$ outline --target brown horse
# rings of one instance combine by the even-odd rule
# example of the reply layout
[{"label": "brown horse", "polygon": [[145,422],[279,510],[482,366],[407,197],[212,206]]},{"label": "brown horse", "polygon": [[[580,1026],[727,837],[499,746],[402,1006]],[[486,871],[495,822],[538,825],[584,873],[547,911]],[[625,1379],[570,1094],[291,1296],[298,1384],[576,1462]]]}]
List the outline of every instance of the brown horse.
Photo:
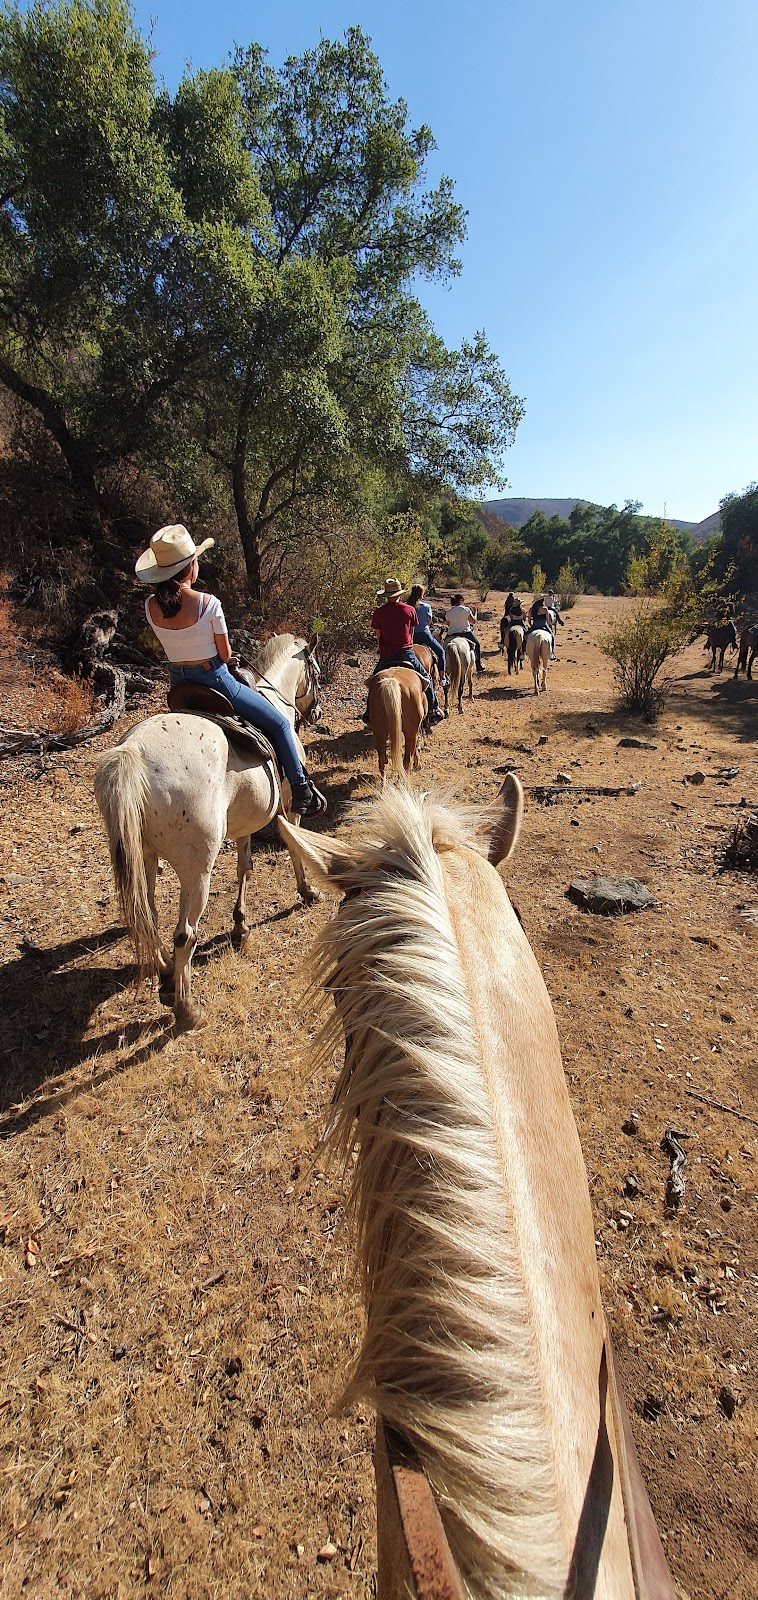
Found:
[{"label": "brown horse", "polygon": [[422,679],[412,668],[387,668],[368,679],[368,704],[369,724],[377,750],[380,780],[383,788],[386,780],[386,769],[389,764],[392,775],[398,778],[419,766],[418,747],[419,733],[427,712],[427,706]]},{"label": "brown horse", "polygon": [[[501,806],[476,830],[471,817],[400,785],[377,803],[362,837],[332,839],[279,824],[289,849],[344,898],[320,939],[312,970],[313,986],[335,1002],[323,1036],[325,1060],[344,1043],[345,1063],[334,1095],[330,1137],[349,1171],[366,1306],[366,1330],[346,1399],[372,1403],[380,1421],[377,1460],[379,1595],[505,1600],[514,1596],[586,1600],[674,1600],[674,1591],[627,1433],[601,1301],[588,1185],[562,1067],[557,1031],[545,983],[496,869],[515,848],[523,811],[522,787],[512,775],[503,786]],[[426,1497],[406,1496],[407,1519],[398,1516],[396,1436]]]},{"label": "brown horse", "polygon": [[518,624],[511,624],[508,632],[507,643],[507,651],[508,673],[517,672],[523,669],[523,663],[525,651],[525,626]]},{"label": "brown horse", "polygon": [[754,623],[743,629],[740,639],[738,660],[734,675],[737,679],[741,670],[745,670],[747,679],[752,680],[752,668],[753,662],[758,652],[758,623]]},{"label": "brown horse", "polygon": [[722,624],[709,626],[706,632],[704,649],[711,652],[712,657],[710,665],[711,670],[720,672],[723,668],[725,649],[734,650],[737,646],[737,630],[733,621],[729,621]]}]

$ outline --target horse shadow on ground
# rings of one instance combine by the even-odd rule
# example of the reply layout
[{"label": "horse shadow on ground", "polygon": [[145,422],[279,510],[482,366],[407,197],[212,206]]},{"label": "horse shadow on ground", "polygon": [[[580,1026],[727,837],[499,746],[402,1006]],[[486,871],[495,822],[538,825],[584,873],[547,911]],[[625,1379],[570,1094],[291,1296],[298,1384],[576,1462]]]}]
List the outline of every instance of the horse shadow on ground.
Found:
[{"label": "horse shadow on ground", "polygon": [[521,681],[517,683],[513,682],[502,684],[493,684],[485,688],[479,687],[476,694],[475,698],[493,703],[518,699],[528,693],[533,695],[533,684],[527,683],[521,674]]},{"label": "horse shadow on ground", "polygon": [[[17,960],[7,962],[0,973],[0,1014],[3,1018],[1,1053],[5,1068],[0,1093],[0,1141],[61,1108],[73,1097],[95,1088],[162,1047],[172,1034],[173,1018],[169,1016],[119,1023],[95,1040],[85,1038],[91,1020],[99,1008],[125,988],[131,975],[129,966],[92,966],[91,958],[126,939],[124,929],[117,927],[50,947],[22,946]],[[66,1077],[90,1056],[113,1050],[124,1052],[116,1063],[82,1083],[66,1086],[65,1082],[50,1094],[34,1100],[46,1083]],[[7,1117],[2,1115],[32,1097],[33,1104]]]},{"label": "horse shadow on ground", "polygon": [[[667,704],[668,712],[682,718],[695,715],[712,724],[721,732],[727,732],[739,743],[751,743],[758,740],[758,681],[733,678],[733,668],[726,674],[714,674],[700,670],[677,679],[671,690]],[[710,679],[710,693],[708,697],[690,696],[686,686],[691,681],[702,683],[705,678]]]}]

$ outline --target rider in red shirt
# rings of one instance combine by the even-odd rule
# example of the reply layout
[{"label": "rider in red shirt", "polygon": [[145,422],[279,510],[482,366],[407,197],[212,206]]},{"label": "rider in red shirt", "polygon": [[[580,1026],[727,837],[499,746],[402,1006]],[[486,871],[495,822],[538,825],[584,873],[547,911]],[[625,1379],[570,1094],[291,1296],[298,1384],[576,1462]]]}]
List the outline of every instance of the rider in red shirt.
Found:
[{"label": "rider in red shirt", "polygon": [[401,596],[406,592],[399,581],[389,577],[385,582],[384,590],[377,593],[377,606],[371,618],[371,625],[376,635],[379,649],[379,660],[375,669],[375,673],[389,666],[406,666],[416,671],[422,679],[429,708],[429,721],[434,722],[444,719],[444,713],[439,708],[431,679],[413,650],[413,633],[419,622],[415,608],[402,602]]}]

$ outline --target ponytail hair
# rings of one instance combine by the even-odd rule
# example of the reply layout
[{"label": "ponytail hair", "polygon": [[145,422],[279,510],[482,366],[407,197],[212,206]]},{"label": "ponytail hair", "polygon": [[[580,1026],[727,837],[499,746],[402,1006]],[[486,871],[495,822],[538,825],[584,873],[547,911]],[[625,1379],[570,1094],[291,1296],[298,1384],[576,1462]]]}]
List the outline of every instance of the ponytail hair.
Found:
[{"label": "ponytail hair", "polygon": [[411,606],[415,606],[418,600],[423,596],[424,590],[421,585],[416,584],[411,589],[409,597],[409,603]]},{"label": "ponytail hair", "polygon": [[194,561],[190,561],[184,569],[173,577],[153,587],[153,593],[163,617],[167,619],[175,617],[181,609],[181,596],[180,587],[190,571]]}]

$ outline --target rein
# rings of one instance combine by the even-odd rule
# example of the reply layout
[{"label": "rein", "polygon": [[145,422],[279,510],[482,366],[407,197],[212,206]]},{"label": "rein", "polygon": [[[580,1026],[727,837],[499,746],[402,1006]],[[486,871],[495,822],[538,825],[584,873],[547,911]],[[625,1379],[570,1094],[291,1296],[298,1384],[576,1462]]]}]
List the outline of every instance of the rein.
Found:
[{"label": "rein", "polygon": [[300,725],[308,725],[317,697],[317,685],[314,687],[314,678],[313,667],[310,656],[306,653],[305,657],[306,673],[306,686],[304,694],[311,693],[312,698],[309,706],[306,711],[301,711],[297,704],[297,697],[291,702],[284,696],[279,688],[263,675],[257,676],[256,687],[263,685],[273,692],[287,708],[293,710]]}]

